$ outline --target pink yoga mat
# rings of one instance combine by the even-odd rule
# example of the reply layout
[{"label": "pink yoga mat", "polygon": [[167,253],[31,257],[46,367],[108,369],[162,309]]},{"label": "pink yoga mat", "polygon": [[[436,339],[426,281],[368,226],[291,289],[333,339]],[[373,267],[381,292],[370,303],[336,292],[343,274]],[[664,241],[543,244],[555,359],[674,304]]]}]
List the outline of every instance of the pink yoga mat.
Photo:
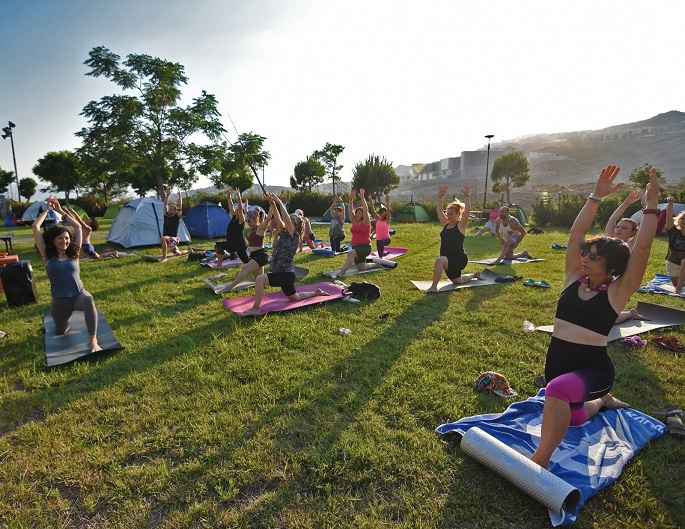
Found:
[{"label": "pink yoga mat", "polygon": [[[343,298],[343,288],[333,283],[327,282],[302,286],[295,289],[299,292],[315,291],[318,287],[331,295],[329,296],[319,296],[313,297],[300,301],[291,301],[280,291],[265,295],[260,306],[260,316],[269,312],[275,312],[291,310]],[[227,299],[223,301],[223,305],[230,310],[240,316],[247,316],[243,313],[253,306],[254,296],[248,297]]]},{"label": "pink yoga mat", "polygon": [[[406,254],[409,251],[405,248],[400,248],[386,247],[384,250],[384,256],[381,258],[390,260]],[[377,252],[374,252],[368,257],[373,258],[377,258],[378,256]]]}]

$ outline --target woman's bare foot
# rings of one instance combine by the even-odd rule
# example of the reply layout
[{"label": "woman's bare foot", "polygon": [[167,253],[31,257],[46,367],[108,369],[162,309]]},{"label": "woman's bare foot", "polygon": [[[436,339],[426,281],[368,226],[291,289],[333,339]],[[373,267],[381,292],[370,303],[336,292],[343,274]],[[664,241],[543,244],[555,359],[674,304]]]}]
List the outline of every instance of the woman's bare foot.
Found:
[{"label": "woman's bare foot", "polygon": [[315,296],[330,296],[330,293],[329,293],[325,291],[320,288],[317,288],[316,292],[315,290]]},{"label": "woman's bare foot", "polygon": [[629,408],[630,405],[614,397],[610,393],[601,398],[603,406],[609,409],[618,409]]},{"label": "woman's bare foot", "polygon": [[165,262],[168,260],[166,259],[168,258],[164,257],[160,259],[160,262]]},{"label": "woman's bare foot", "polygon": [[478,280],[482,280],[481,274],[480,272],[476,272],[475,274],[474,272],[474,278],[472,279]]},{"label": "woman's bare foot", "polygon": [[102,349],[99,345],[96,338],[94,338],[89,341],[90,352],[92,353],[97,351],[101,351]]},{"label": "woman's bare foot", "polygon": [[260,314],[260,308],[258,307],[252,307],[244,312],[245,315],[250,315],[255,316]]}]

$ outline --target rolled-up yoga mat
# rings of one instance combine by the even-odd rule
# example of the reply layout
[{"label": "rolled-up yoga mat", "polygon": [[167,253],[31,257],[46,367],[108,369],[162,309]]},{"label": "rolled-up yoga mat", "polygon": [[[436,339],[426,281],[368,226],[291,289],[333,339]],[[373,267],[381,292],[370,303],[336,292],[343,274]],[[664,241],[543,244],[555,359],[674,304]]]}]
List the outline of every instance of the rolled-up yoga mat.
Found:
[{"label": "rolled-up yoga mat", "polygon": [[561,516],[565,513],[573,513],[577,507],[580,500],[580,491],[571,485],[535,463],[528,458],[477,427],[471,427],[464,435],[460,445],[462,451],[508,481],[545,506],[551,511]]},{"label": "rolled-up yoga mat", "polygon": [[392,268],[396,268],[397,266],[397,262],[385,259],[379,258],[374,258],[371,260],[375,263],[382,265],[383,267]]}]

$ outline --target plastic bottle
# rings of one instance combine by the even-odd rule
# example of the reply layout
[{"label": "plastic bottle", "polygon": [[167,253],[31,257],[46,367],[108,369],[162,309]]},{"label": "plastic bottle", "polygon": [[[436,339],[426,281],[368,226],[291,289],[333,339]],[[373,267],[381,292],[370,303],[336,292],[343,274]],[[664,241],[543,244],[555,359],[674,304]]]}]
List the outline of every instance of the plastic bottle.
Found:
[{"label": "plastic bottle", "polygon": [[340,334],[345,336],[350,335],[352,331],[350,329],[344,328],[340,328],[339,333],[340,331]]},{"label": "plastic bottle", "polygon": [[527,320],[525,320],[523,324],[523,331],[526,333],[531,333],[535,331],[535,327],[534,324]]}]

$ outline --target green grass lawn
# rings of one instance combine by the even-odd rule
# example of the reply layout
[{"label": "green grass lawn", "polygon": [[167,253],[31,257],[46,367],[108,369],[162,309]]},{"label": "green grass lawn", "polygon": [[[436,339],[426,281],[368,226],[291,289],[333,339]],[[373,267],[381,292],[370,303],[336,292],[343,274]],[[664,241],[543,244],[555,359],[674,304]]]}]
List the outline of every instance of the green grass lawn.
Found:
[{"label": "green grass lawn", "polygon": [[[179,258],[160,265],[134,257],[82,264],[82,278],[125,350],[50,370],[46,366],[41,316],[49,307],[49,283],[31,242],[15,243],[15,252],[33,263],[41,303],[15,309],[0,301],[0,329],[11,335],[0,342],[0,522],[6,527],[435,527],[549,527],[547,509],[461,453],[456,442],[445,442],[433,431],[438,425],[471,415],[504,411],[508,403],[493,395],[475,393],[471,385],[480,372],[493,369],[506,375],[522,400],[537,393],[532,380],[543,371],[548,334],[522,332],[524,319],[539,325],[551,324],[563,279],[563,251],[549,249],[553,243],[567,243],[565,229],[527,236],[522,246],[546,262],[497,267],[496,272],[549,281],[551,289],[524,288],[519,282],[428,296],[413,288],[411,279],[430,279],[439,244],[439,225],[396,225],[392,245],[410,248],[395,270],[359,276],[382,287],[382,298],[359,304],[332,302],[308,309],[244,320],[227,311],[201,281],[217,272]],[[588,502],[578,517],[577,527],[682,527],[685,522],[685,443],[666,435],[631,460],[616,483]],[[682,359],[653,345],[632,350],[615,342],[608,347],[617,371],[614,394],[645,413],[663,410],[667,402],[685,409],[685,372]],[[344,257],[332,259],[298,254],[296,264],[310,269],[305,285],[322,281],[321,272],[341,266]],[[500,246],[492,237],[466,240],[470,258],[496,257]],[[666,240],[658,239],[646,275],[648,279],[665,271]],[[682,299],[636,293],[629,307],[641,300],[685,310]],[[685,339],[682,327],[651,334]],[[13,229],[15,237],[30,236],[30,229]],[[211,248],[210,241],[194,241],[196,248]],[[351,336],[341,336],[339,327],[352,329]],[[145,253],[158,256],[160,248],[146,248]],[[470,263],[467,273],[484,267]],[[247,296],[252,290],[223,296]],[[101,251],[105,240],[94,240]]]}]

